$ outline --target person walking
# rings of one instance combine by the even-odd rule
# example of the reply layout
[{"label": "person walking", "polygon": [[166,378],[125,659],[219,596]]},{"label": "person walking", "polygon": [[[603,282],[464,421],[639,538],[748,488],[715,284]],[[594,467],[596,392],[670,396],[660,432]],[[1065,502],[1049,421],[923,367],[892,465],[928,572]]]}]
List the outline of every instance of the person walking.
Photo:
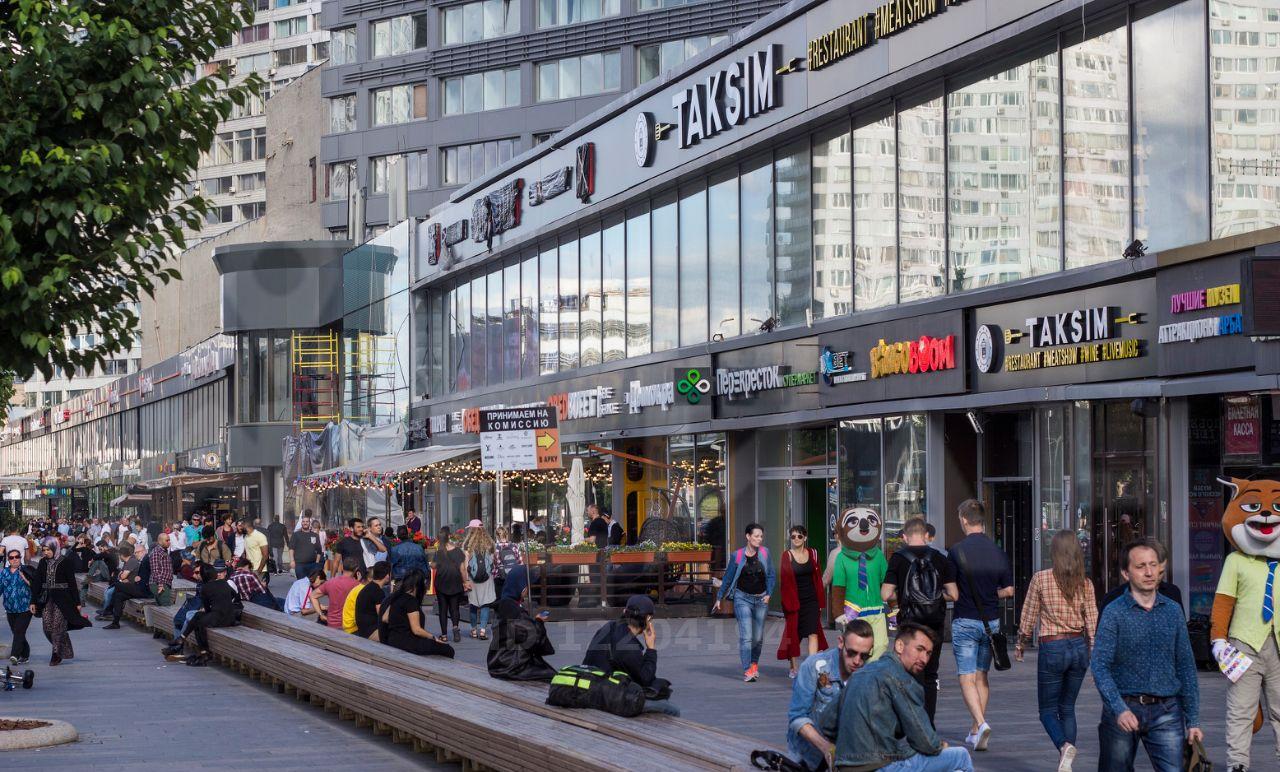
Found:
[{"label": "person walking", "polygon": [[1144,746],[1155,772],[1179,772],[1182,768],[1184,741],[1203,741],[1203,734],[1199,726],[1199,695],[1196,665],[1181,608],[1158,592],[1161,570],[1158,553],[1149,539],[1127,544],[1119,556],[1119,564],[1128,571],[1130,592],[1104,608],[1098,622],[1097,635],[1091,659],[1094,681],[1104,705],[1099,729],[1101,772],[1132,772],[1139,742]]},{"label": "person walking", "polygon": [[972,719],[971,730],[965,741],[977,751],[986,751],[992,730],[985,717],[990,695],[988,674],[992,661],[990,636],[999,631],[1000,599],[1014,597],[1012,573],[1005,552],[985,535],[985,506],[979,501],[970,498],[959,505],[958,515],[965,537],[950,548],[948,556],[954,567],[958,589],[958,598],[953,607],[952,642],[963,699]]},{"label": "person walking", "polygon": [[453,658],[455,652],[443,636],[433,636],[423,626],[422,605],[426,591],[426,576],[416,568],[408,573],[397,590],[382,604],[380,640],[390,646],[416,655],[432,655]]},{"label": "person walking", "polygon": [[465,586],[468,596],[470,623],[470,636],[474,639],[489,640],[489,622],[492,606],[496,602],[495,577],[496,569],[495,544],[479,520],[472,520],[466,532],[462,546],[465,558],[466,574]]},{"label": "person walking", "polygon": [[1059,753],[1058,772],[1070,772],[1077,752],[1076,700],[1088,668],[1089,655],[1097,630],[1098,615],[1093,585],[1085,575],[1083,552],[1074,531],[1060,530],[1053,536],[1050,547],[1052,567],[1034,574],[1025,597],[1015,659],[1022,662],[1025,648],[1039,627],[1039,649],[1037,661],[1037,691],[1040,720]]},{"label": "person walking", "polygon": [[55,543],[46,543],[42,548],[42,557],[36,570],[36,581],[32,588],[37,602],[32,608],[34,614],[38,610],[42,613],[43,630],[53,649],[49,666],[56,666],[65,660],[74,658],[74,652],[69,632],[85,628],[90,623],[83,617],[81,602],[75,577],[75,559],[67,560],[65,552],[60,552]]},{"label": "person walking", "polygon": [[287,528],[281,520],[275,519],[267,526],[267,538],[271,559],[276,574],[281,574],[285,573],[283,553],[286,543]]},{"label": "person walking", "polygon": [[820,621],[824,597],[817,551],[807,546],[807,530],[802,526],[797,525],[790,528],[790,548],[782,554],[779,567],[781,603],[785,619],[785,625],[776,658],[789,661],[789,678],[796,679],[800,654],[800,643],[804,640],[806,657],[829,648]]},{"label": "person walking", "polygon": [[314,571],[322,568],[323,546],[319,536],[312,528],[312,521],[310,516],[303,514],[299,529],[293,532],[290,537],[290,546],[296,579],[302,579],[311,576]]},{"label": "person walking", "polygon": [[33,615],[33,599],[31,582],[24,572],[23,552],[17,549],[8,549],[5,555],[5,565],[0,570],[0,592],[3,596],[3,603],[12,637],[10,656],[16,659],[18,664],[26,664],[30,655],[30,646],[25,635]]},{"label": "person walking", "polygon": [[713,612],[718,612],[722,601],[726,596],[731,598],[738,629],[740,659],[744,673],[744,682],[755,682],[759,676],[758,663],[762,647],[764,629],[769,599],[773,591],[776,579],[774,569],[769,559],[768,550],[763,546],[764,532],[762,525],[752,522],[744,530],[746,545],[735,552],[726,569],[718,595],[713,607]]},{"label": "person walking", "polygon": [[461,641],[460,622],[460,605],[465,593],[463,568],[466,558],[462,550],[451,542],[451,534],[445,529],[441,529],[437,551],[431,563],[435,573],[434,583],[437,609],[439,617],[442,636],[449,636],[449,621],[452,620],[452,635],[454,643]]},{"label": "person walking", "polygon": [[881,587],[881,597],[885,602],[898,601],[898,623],[911,622],[925,626],[934,632],[939,645],[935,646],[929,662],[916,678],[925,691],[925,709],[932,724],[935,717],[939,685],[938,672],[948,601],[955,601],[958,597],[954,568],[948,559],[929,545],[927,524],[922,518],[914,517],[906,522],[903,529],[904,546],[895,551],[889,561],[885,579]]}]

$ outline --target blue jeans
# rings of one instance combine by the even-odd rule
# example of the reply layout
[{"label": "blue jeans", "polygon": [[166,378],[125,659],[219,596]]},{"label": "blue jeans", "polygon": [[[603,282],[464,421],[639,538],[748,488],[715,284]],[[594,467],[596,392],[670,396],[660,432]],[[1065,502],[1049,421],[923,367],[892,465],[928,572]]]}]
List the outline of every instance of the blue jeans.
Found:
[{"label": "blue jeans", "polygon": [[115,591],[115,586],[110,586],[105,589],[101,608],[104,612],[109,609],[110,609]]},{"label": "blue jeans", "polygon": [[312,562],[310,563],[301,563],[295,564],[295,568],[294,572],[297,579],[307,578],[313,570],[321,568],[321,564],[318,562]]},{"label": "blue jeans", "polygon": [[1089,665],[1089,655],[1085,640],[1081,637],[1040,643],[1037,667],[1037,684],[1039,715],[1042,724],[1056,748],[1061,749],[1064,743],[1077,744],[1077,727],[1075,715],[1075,703]]},{"label": "blue jeans", "polygon": [[1152,705],[1142,705],[1134,700],[1126,700],[1129,710],[1133,712],[1139,721],[1139,731],[1132,733],[1124,732],[1116,723],[1116,716],[1105,708],[1099,725],[1100,753],[1099,772],[1132,772],[1139,742],[1145,747],[1153,769],[1157,772],[1181,772],[1185,730],[1183,717],[1178,699],[1173,697]]},{"label": "blue jeans", "polygon": [[470,625],[470,629],[474,631],[480,630],[487,631],[489,627],[489,622],[491,610],[490,606],[476,606],[472,605],[469,607]]},{"label": "blue jeans", "polygon": [[986,672],[991,669],[992,655],[988,639],[990,633],[999,632],[999,620],[985,622],[964,618],[959,618],[952,621],[952,640],[958,675],[968,675],[977,672]]},{"label": "blue jeans", "polygon": [[757,664],[761,654],[765,622],[767,611],[767,605],[762,596],[748,594],[735,589],[733,594],[734,614],[738,626],[739,647],[742,670],[746,670],[753,664]]},{"label": "blue jeans", "polygon": [[936,756],[917,754],[905,760],[892,763],[882,768],[882,772],[972,772],[974,768],[968,752],[965,748],[957,747],[949,747],[944,749]]}]

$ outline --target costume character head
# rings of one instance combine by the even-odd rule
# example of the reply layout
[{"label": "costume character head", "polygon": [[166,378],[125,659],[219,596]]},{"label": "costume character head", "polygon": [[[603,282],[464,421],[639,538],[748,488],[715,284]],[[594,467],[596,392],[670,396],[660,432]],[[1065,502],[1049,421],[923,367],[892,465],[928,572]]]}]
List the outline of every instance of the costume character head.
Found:
[{"label": "costume character head", "polygon": [[842,546],[848,549],[861,552],[880,546],[882,531],[882,520],[876,512],[867,508],[850,508],[841,513],[836,525],[836,534]]},{"label": "costume character head", "polygon": [[1264,479],[1260,480],[1228,479],[1219,478],[1220,482],[1232,489],[1232,497],[1225,509],[1222,522],[1226,538],[1236,549],[1245,554],[1280,560],[1280,482]]}]

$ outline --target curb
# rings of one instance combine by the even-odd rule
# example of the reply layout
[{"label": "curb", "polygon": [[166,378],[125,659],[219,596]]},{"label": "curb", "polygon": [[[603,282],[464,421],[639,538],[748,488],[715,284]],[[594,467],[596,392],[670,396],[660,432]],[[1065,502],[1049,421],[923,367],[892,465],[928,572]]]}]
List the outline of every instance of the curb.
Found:
[{"label": "curb", "polygon": [[78,732],[70,723],[49,719],[35,719],[12,716],[0,716],[0,720],[38,720],[47,722],[48,726],[33,729],[0,731],[0,751],[30,749],[75,742],[78,738]]}]

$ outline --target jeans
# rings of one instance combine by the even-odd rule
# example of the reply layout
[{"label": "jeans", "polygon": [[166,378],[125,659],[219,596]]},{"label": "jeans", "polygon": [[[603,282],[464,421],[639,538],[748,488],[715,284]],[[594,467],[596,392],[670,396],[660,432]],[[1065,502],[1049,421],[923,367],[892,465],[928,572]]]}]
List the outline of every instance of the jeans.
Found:
[{"label": "jeans", "polygon": [[30,654],[30,647],[26,637],[26,633],[32,618],[32,612],[7,613],[8,624],[13,634],[13,638],[10,655],[21,660],[29,658]]},{"label": "jeans", "polygon": [[646,700],[644,705],[643,712],[648,713],[654,713],[667,715],[675,717],[680,717],[681,713],[679,708],[671,703],[669,700]]},{"label": "jeans", "polygon": [[762,596],[748,594],[735,589],[733,594],[734,614],[738,629],[740,659],[743,671],[758,663],[762,647],[767,605]]},{"label": "jeans", "polygon": [[481,606],[469,605],[470,629],[473,631],[488,631],[491,609],[489,606]]},{"label": "jeans", "polygon": [[115,586],[113,585],[106,588],[104,592],[103,601],[101,607],[101,614],[102,612],[105,616],[111,608],[114,595]]},{"label": "jeans", "polygon": [[959,747],[949,747],[944,749],[936,756],[917,754],[905,760],[892,763],[882,768],[882,772],[972,772],[974,768],[967,749]]},{"label": "jeans", "polygon": [[1037,685],[1039,716],[1042,724],[1056,748],[1061,749],[1065,743],[1077,744],[1077,725],[1075,715],[1075,703],[1088,668],[1089,654],[1084,637],[1040,642],[1037,666]]},{"label": "jeans", "polygon": [[1115,715],[1104,709],[1099,729],[1100,751],[1099,772],[1132,772],[1139,742],[1145,747],[1153,769],[1157,772],[1180,772],[1185,732],[1184,721],[1179,701],[1175,696],[1151,705],[1141,705],[1135,700],[1126,700],[1129,710],[1133,712],[1139,721],[1139,731],[1132,733],[1125,732],[1117,724]]},{"label": "jeans", "polygon": [[952,621],[952,640],[958,675],[968,675],[978,672],[986,672],[990,670],[992,659],[992,653],[988,641],[990,633],[999,632],[999,620],[985,622],[964,618],[959,618]]},{"label": "jeans", "polygon": [[271,547],[270,549],[271,557],[275,564],[275,570],[282,573],[284,564],[283,555],[284,550],[283,547]]},{"label": "jeans", "polygon": [[312,562],[310,563],[299,563],[295,564],[294,572],[297,579],[308,578],[311,572],[321,567],[320,562]]}]

